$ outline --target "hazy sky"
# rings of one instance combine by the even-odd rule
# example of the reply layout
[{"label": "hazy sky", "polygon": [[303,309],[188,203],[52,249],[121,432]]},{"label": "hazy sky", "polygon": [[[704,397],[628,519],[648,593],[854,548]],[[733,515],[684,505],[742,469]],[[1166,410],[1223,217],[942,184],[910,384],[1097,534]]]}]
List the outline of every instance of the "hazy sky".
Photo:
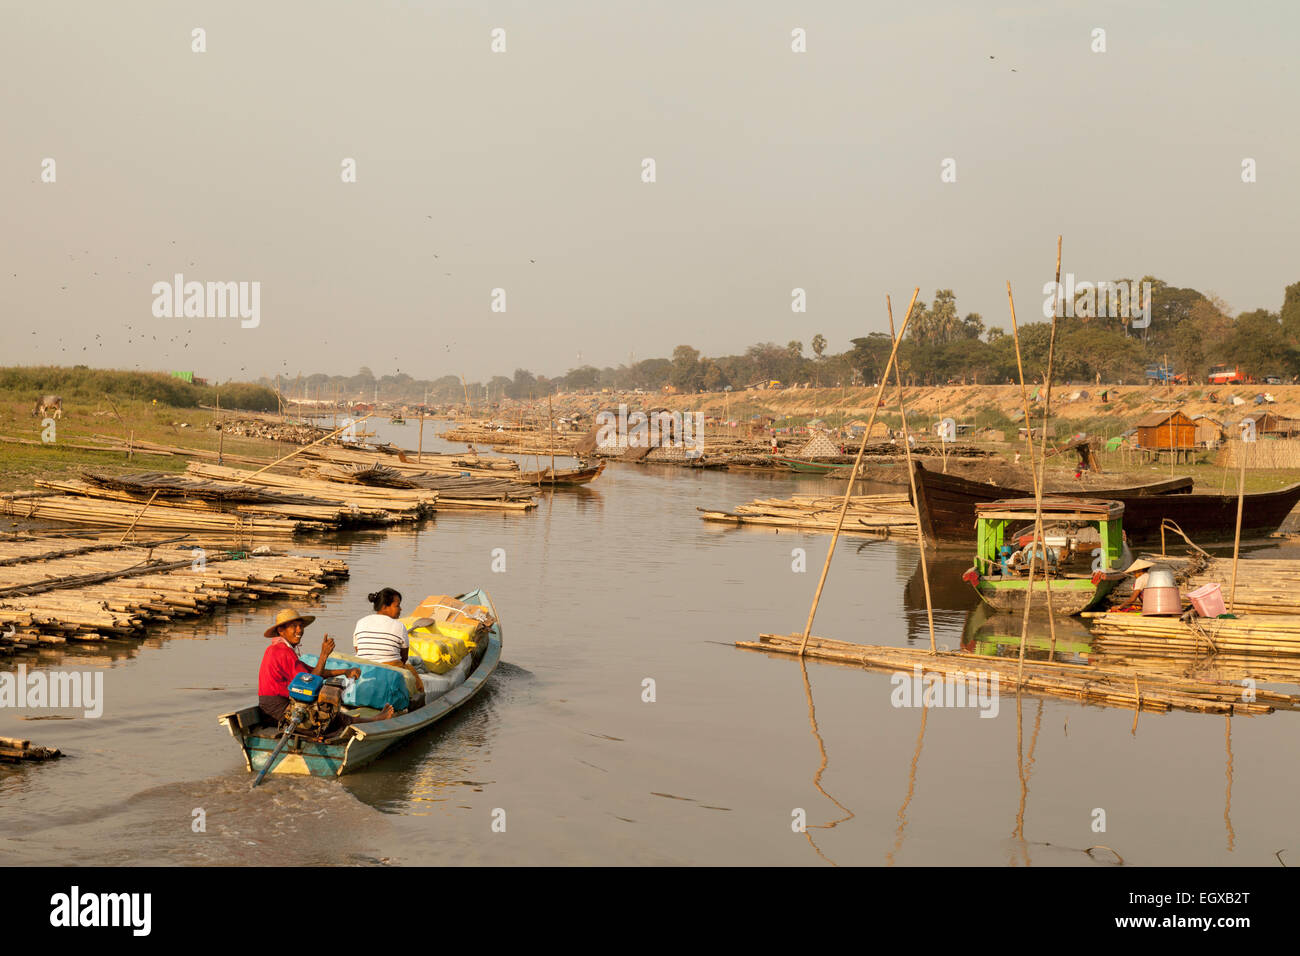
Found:
[{"label": "hazy sky", "polygon": [[[954,288],[959,309],[1006,325],[1005,280],[1012,281],[1022,322],[1039,318],[1059,232],[1064,234],[1064,269],[1088,280],[1148,274],[1222,295],[1235,309],[1279,308],[1285,284],[1300,280],[1295,220],[1300,204],[1300,132],[1295,121],[1297,6],[1284,3],[1111,3],[615,2],[72,2],[31,4],[0,0],[0,364],[65,364],[193,370],[214,379],[305,372],[488,376],[522,367],[546,374],[667,354],[679,343],[726,355],[757,341],[826,338],[837,352],[854,336],[886,328],[884,294],[901,314],[912,289]],[[238,318],[155,318],[153,284],[180,273],[188,280],[261,282],[260,325],[241,329]],[[807,290],[807,313],[790,311],[794,287]],[[807,53],[791,52],[793,29],[806,29]],[[491,312],[492,289],[506,289],[506,313]],[[356,159],[357,182],[340,181],[344,158]],[[1257,161],[1257,183],[1241,182],[1245,157]],[[941,183],[941,163],[955,158],[957,182]],[[206,53],[191,52],[193,28],[206,30]],[[641,182],[643,158],[655,159],[657,182]],[[506,53],[490,52],[495,27],[505,29]],[[41,182],[43,159],[55,159],[56,182]],[[1106,53],[1092,53],[1096,27],[1105,31]]]}]

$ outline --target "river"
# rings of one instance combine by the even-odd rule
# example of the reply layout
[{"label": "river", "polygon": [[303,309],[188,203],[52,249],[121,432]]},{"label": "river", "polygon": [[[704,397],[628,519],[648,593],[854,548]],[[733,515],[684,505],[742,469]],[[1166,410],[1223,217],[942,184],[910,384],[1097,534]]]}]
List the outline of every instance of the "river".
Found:
[{"label": "river", "polygon": [[[443,513],[417,530],[337,538],[318,548],[347,558],[352,578],[325,594],[303,644],[313,651],[326,631],[346,650],[368,591],[395,586],[411,608],[425,595],[488,587],[503,620],[504,660],[483,694],[451,718],[357,774],[334,780],[274,776],[254,792],[238,746],[215,716],[251,704],[272,607],[237,609],[154,632],[146,641],[67,651],[54,666],[105,672],[105,708],[102,718],[22,720],[32,712],[0,710],[0,733],[62,748],[69,756],[53,763],[0,768],[0,865],[119,864],[899,864],[1113,865],[1116,854],[1129,864],[1276,865],[1275,851],[1300,852],[1292,795],[1300,784],[1300,743],[1293,713],[1231,718],[1179,713],[1133,717],[1133,712],[1004,694],[991,719],[977,708],[895,708],[890,676],[736,649],[733,641],[802,629],[830,537],[706,524],[695,508],[728,508],[753,498],[827,489],[823,481],[613,464],[590,488],[545,494],[531,514]],[[841,640],[920,646],[929,641],[915,542],[841,538],[814,631]],[[975,599],[958,577],[968,560],[947,554],[931,565],[938,641],[955,648]],[[380,429],[413,447],[416,427]],[[445,447],[430,434],[447,425],[425,423],[425,448]]]}]

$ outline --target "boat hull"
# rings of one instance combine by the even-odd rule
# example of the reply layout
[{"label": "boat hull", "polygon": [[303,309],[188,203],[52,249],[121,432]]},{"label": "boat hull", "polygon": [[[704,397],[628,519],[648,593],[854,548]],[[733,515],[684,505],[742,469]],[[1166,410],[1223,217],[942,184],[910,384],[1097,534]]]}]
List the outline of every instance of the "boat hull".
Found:
[{"label": "boat hull", "polygon": [[[1034,492],[933,472],[918,462],[912,465],[916,481],[917,506],[922,530],[928,543],[940,546],[955,544],[963,545],[975,540],[975,504],[1003,499],[1032,497]],[[1205,500],[1222,496],[1191,494],[1192,478],[1177,478],[1145,485],[1108,489],[1087,489],[1088,498],[1120,501],[1125,505],[1124,528],[1131,541],[1158,537],[1163,517],[1173,518],[1192,538],[1197,537],[1188,525],[1192,525],[1204,536],[1211,523],[1201,519],[1196,507]],[[1275,509],[1255,509],[1255,523],[1261,527],[1271,522]],[[1295,497],[1269,529],[1273,531],[1300,498],[1299,484],[1293,487]],[[1236,499],[1234,495],[1231,499],[1234,519]],[[1231,538],[1231,523],[1226,531]],[[1253,496],[1247,495],[1247,505]]]},{"label": "boat hull", "polygon": [[[1032,595],[1026,578],[993,578],[973,574],[973,586],[984,603],[998,612],[1022,612],[1028,599],[1032,608],[1047,609],[1047,582],[1040,579],[1033,581]],[[1088,579],[1056,578],[1051,581],[1052,612],[1057,615],[1072,616],[1099,605],[1123,577],[1122,573],[1102,577],[1096,583]]]},{"label": "boat hull", "polygon": [[[353,726],[352,731],[343,741],[322,743],[296,738],[292,739],[276,758],[269,773],[327,777],[344,775],[366,766],[392,747],[431,726],[472,700],[483,688],[500,661],[502,645],[501,626],[499,620],[491,627],[480,658],[463,683],[418,709],[389,719]],[[249,772],[258,773],[268,764],[279,738],[261,725],[265,718],[255,706],[220,716],[219,720],[241,744]],[[467,603],[491,601],[481,589],[460,596]]]}]

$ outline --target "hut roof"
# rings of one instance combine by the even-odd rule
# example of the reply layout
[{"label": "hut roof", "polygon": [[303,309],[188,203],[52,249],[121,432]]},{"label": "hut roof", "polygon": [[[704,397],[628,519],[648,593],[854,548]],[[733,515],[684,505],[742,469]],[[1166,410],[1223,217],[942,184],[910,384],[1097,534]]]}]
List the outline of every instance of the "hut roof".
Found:
[{"label": "hut roof", "polygon": [[1141,428],[1153,427],[1165,425],[1172,417],[1183,414],[1177,410],[1167,409],[1150,413],[1136,422],[1136,427]]}]

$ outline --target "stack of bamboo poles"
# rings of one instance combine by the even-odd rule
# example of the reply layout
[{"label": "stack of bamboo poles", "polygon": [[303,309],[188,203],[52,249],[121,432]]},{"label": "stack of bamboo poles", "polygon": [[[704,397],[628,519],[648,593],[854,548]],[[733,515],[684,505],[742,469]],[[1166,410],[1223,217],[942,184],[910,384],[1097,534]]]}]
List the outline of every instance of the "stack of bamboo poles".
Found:
[{"label": "stack of bamboo poles", "polygon": [[154,546],[126,546],[107,543],[84,544],[56,538],[0,539],[0,643],[10,651],[46,644],[139,636],[147,625],[202,614],[222,605],[272,599],[306,602],[349,574],[343,560],[269,552],[209,552],[200,556],[191,548],[170,544]]},{"label": "stack of bamboo poles", "polygon": [[26,761],[35,761],[53,759],[62,756],[61,752],[57,748],[33,747],[29,740],[4,737],[0,737],[0,762],[16,763]]},{"label": "stack of bamboo poles", "polygon": [[1232,618],[1194,618],[1189,622],[1177,617],[1160,617],[1131,613],[1109,612],[1089,616],[1096,648],[1106,653],[1151,654],[1158,656],[1220,656],[1235,660],[1244,656],[1267,657],[1300,657],[1300,615],[1263,615]]},{"label": "stack of bamboo poles", "polygon": [[[730,512],[700,508],[702,520],[735,524],[793,528],[806,531],[834,532],[843,502],[842,497],[796,495],[785,499],[757,499]],[[901,535],[914,535],[917,527],[913,508],[906,493],[851,496],[841,532],[880,536]]]},{"label": "stack of bamboo poles", "polygon": [[129,503],[55,492],[48,490],[39,496],[17,494],[0,496],[0,513],[24,519],[38,519],[86,525],[101,528],[124,528],[128,530],[188,531],[246,537],[265,535],[291,535],[296,533],[328,530],[335,526],[323,522],[245,514],[238,512],[207,511],[155,501],[142,503],[131,499]]},{"label": "stack of bamboo poles", "polygon": [[439,493],[426,489],[401,489],[368,486],[345,482],[337,482],[276,473],[269,471],[255,472],[199,462],[189,462],[187,473],[200,478],[239,483],[254,487],[279,489],[335,503],[356,511],[378,510],[386,512],[402,520],[414,520],[432,514],[439,503]]},{"label": "stack of bamboo poles", "polygon": [[[318,530],[348,526],[381,526],[393,524],[399,519],[388,512],[377,508],[351,510],[337,503],[319,499],[310,504],[304,503],[265,502],[224,504],[195,497],[185,497],[183,493],[170,495],[165,490],[156,501],[168,508],[191,511],[205,516],[234,514],[259,518],[275,518],[304,523]],[[40,480],[35,483],[37,488],[61,492],[66,495],[144,505],[152,495],[100,486],[77,480]],[[141,516],[141,523],[147,527],[152,518],[152,506]]]},{"label": "stack of bamboo poles", "polygon": [[499,478],[428,475],[414,478],[408,471],[405,476],[416,484],[417,488],[403,489],[292,475],[277,474],[269,471],[257,473],[193,462],[187,468],[190,473],[201,477],[242,482],[257,486],[283,489],[360,507],[365,503],[396,513],[408,513],[412,508],[423,514],[439,510],[464,509],[523,511],[537,506],[530,490],[517,482]]},{"label": "stack of bamboo poles", "polygon": [[[912,676],[918,666],[924,674],[935,674],[962,680],[975,673],[998,674],[998,694],[1014,693],[1018,686],[1027,693],[1113,707],[1154,712],[1175,710],[1238,715],[1261,715],[1277,709],[1300,710],[1300,697],[1257,689],[1249,700],[1240,686],[1163,673],[1147,673],[1057,662],[1025,661],[1019,682],[1017,681],[1018,659],[947,653],[935,654],[923,649],[866,645],[809,637],[804,655],[812,658]],[[758,642],[736,642],[738,647],[799,657],[803,636],[762,634]]]},{"label": "stack of bamboo poles", "polygon": [[385,464],[406,474],[425,475],[458,475],[465,470],[474,475],[494,475],[518,471],[520,466],[512,459],[488,457],[479,455],[418,452],[407,449],[392,448],[386,452],[367,451],[339,445],[319,445],[302,450],[301,458],[338,464]]},{"label": "stack of bamboo poles", "polygon": [[[1233,611],[1254,614],[1300,614],[1300,588],[1297,588],[1296,561],[1281,559],[1252,559],[1240,561]],[[1215,558],[1205,570],[1194,573],[1185,585],[1190,590],[1211,582],[1220,583],[1227,601],[1232,571],[1231,561]],[[1157,562],[1167,562],[1165,558],[1146,556]]]}]

